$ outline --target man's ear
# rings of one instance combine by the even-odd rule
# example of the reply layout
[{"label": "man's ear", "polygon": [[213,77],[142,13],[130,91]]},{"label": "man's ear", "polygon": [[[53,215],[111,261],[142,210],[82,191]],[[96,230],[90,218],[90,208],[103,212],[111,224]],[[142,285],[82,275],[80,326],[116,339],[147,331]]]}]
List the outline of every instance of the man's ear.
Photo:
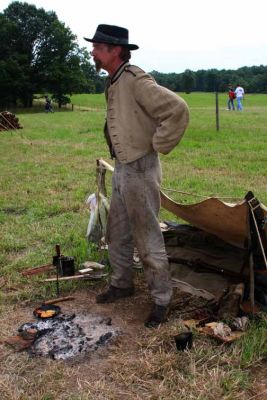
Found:
[{"label": "man's ear", "polygon": [[115,46],[113,47],[114,53],[117,55],[115,56],[119,56],[121,52],[121,48],[122,50],[121,46]]}]

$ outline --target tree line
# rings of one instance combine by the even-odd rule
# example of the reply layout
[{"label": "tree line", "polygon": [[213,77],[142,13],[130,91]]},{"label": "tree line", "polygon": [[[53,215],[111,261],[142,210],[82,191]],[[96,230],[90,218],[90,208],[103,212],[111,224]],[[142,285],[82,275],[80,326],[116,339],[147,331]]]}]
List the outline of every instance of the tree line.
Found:
[{"label": "tree line", "polygon": [[[91,56],[85,47],[79,48],[77,38],[63,22],[59,21],[55,11],[46,11],[31,4],[14,1],[0,15],[0,106],[15,106],[20,104],[26,107],[31,107],[36,94],[41,97],[48,93],[60,107],[70,101],[70,96],[75,93],[103,93],[105,84],[105,75],[97,73],[91,60]],[[220,70],[214,69],[193,71],[188,69],[181,73],[162,73],[155,71],[150,72],[158,83],[176,92],[182,92],[203,91],[207,92],[220,91],[226,91],[230,83],[233,87],[238,84],[244,87],[246,92],[267,93],[267,66],[242,67],[236,70]]]},{"label": "tree line", "polygon": [[220,70],[214,69],[193,71],[188,69],[179,74],[173,73],[166,74],[155,71],[150,72],[159,84],[164,86],[176,92],[184,92],[189,93],[193,91],[213,92],[217,91],[222,92],[228,91],[229,85],[235,87],[238,85],[244,87],[246,93],[267,93],[267,66],[261,65],[260,66],[244,67],[234,70]]}]

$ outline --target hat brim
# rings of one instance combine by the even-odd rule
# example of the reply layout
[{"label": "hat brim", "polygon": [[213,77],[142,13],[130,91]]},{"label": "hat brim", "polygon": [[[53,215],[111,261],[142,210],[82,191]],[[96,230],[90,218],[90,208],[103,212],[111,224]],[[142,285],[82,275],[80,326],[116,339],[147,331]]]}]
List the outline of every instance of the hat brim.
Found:
[{"label": "hat brim", "polygon": [[110,41],[106,41],[102,39],[101,41],[99,40],[98,40],[87,38],[84,37],[84,41],[85,40],[92,43],[100,43],[109,44],[111,45],[125,47],[129,49],[130,50],[136,50],[140,47],[134,44],[129,44],[111,43]]}]

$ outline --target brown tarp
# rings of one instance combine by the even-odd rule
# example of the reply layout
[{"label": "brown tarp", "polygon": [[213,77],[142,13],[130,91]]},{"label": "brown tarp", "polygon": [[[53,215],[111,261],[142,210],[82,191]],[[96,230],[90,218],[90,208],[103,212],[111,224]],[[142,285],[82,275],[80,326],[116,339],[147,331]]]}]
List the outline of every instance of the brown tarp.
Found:
[{"label": "brown tarp", "polygon": [[[196,227],[213,234],[231,244],[240,248],[246,248],[248,241],[248,206],[245,200],[235,204],[222,202],[216,198],[209,198],[196,204],[188,205],[179,204],[170,199],[165,193],[161,192],[161,203],[162,207]],[[267,208],[261,203],[260,206],[266,218],[267,218]],[[267,227],[265,227],[266,231],[267,233]]]},{"label": "brown tarp", "polygon": [[[207,232],[215,235],[228,243],[229,243],[240,248],[247,248],[248,240],[248,203],[244,200],[237,203],[227,203],[215,198],[209,198],[201,202],[190,205],[185,205],[177,203],[170,199],[166,194],[161,191],[161,206],[178,217],[188,222],[192,225]],[[97,162],[98,167],[113,172],[114,168],[102,159],[98,159]],[[260,204],[261,210],[267,219],[267,208],[261,202]],[[265,231],[267,235],[267,224],[265,224]]]}]

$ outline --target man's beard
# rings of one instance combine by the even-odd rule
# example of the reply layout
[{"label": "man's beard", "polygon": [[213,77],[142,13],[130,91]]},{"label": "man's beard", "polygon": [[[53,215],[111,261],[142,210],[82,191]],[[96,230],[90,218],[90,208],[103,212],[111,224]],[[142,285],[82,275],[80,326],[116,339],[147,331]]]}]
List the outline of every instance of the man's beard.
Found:
[{"label": "man's beard", "polygon": [[96,72],[100,72],[100,71],[102,68],[102,64],[100,60],[96,59],[94,59]]}]

